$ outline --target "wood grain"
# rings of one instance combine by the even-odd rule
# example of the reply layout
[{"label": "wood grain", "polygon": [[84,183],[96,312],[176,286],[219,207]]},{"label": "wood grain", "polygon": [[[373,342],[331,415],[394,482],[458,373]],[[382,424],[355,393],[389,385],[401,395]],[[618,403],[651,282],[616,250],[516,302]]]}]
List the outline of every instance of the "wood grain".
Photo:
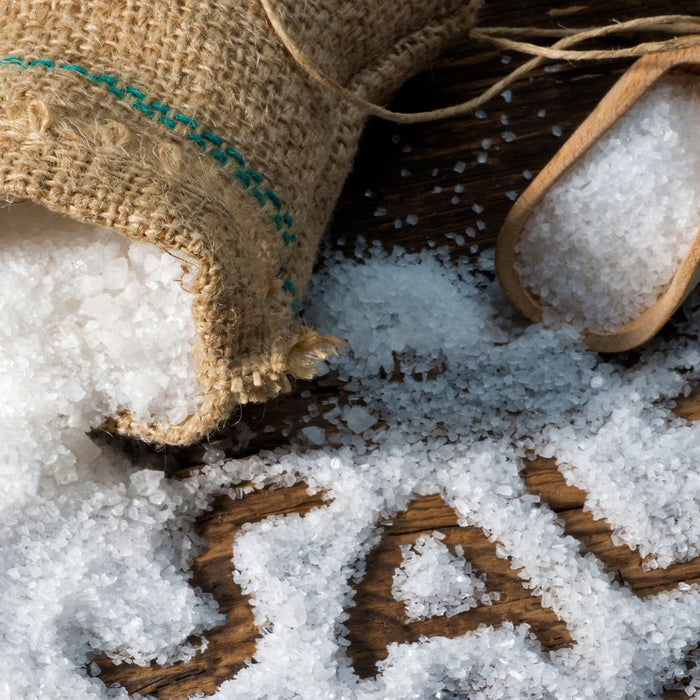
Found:
[{"label": "wood grain", "polygon": [[[421,250],[430,242],[447,247],[454,258],[471,255],[471,246],[490,247],[512,204],[506,193],[526,189],[523,170],[540,171],[632,62],[623,60],[596,64],[559,64],[557,73],[540,70],[514,88],[512,104],[498,98],[485,107],[486,117],[457,119],[438,123],[399,126],[375,121],[370,123],[330,228],[327,245],[351,255],[361,238],[380,241],[388,249],[397,244],[409,250]],[[545,647],[571,643],[564,624],[523,589],[517,575],[477,530],[457,528],[454,513],[436,496],[418,499],[385,530],[379,546],[368,556],[366,575],[356,589],[356,606],[350,609],[350,657],[358,673],[371,676],[389,641],[410,641],[419,628],[407,623],[402,608],[387,594],[400,546],[436,529],[445,533],[451,546],[462,543],[467,554],[504,596],[500,603],[459,616],[419,622],[425,634],[459,635],[474,627],[476,620],[497,625],[506,619],[531,621]],[[210,694],[224,680],[231,677],[253,653],[257,636],[248,602],[233,583],[231,559],[233,536],[242,523],[280,512],[304,512],[323,505],[320,497],[310,497],[301,485],[292,489],[259,492],[237,502],[219,498],[200,525],[210,547],[194,564],[193,584],[213,592],[227,616],[227,624],[206,634],[211,646],[204,656],[170,668],[103,665],[102,679],[137,691],[154,693],[160,700],[183,697],[197,689]],[[582,510],[586,494],[566,484],[553,463],[539,460],[526,464],[524,475],[531,490],[556,511],[569,532],[640,596],[700,577],[698,560],[664,571],[644,572],[638,555],[625,547],[613,547],[607,525]],[[282,448],[298,440],[299,430],[308,424],[325,427],[330,445],[333,433],[318,411],[308,410],[328,397],[346,395],[343,385],[331,374],[313,382],[300,382],[293,393],[265,404],[242,407],[225,430],[210,439],[231,458],[243,458],[264,449]],[[499,53],[481,47],[465,46],[444,57],[433,69],[410,82],[392,105],[402,111],[431,109],[471,98],[520,62],[516,55],[508,66],[501,63]],[[587,26],[669,12],[668,3],[658,0],[595,1],[578,3],[543,0],[486,0],[481,25]],[[161,454],[166,472],[175,476],[197,466],[203,450],[197,447],[181,450],[169,448]],[[692,397],[679,401],[676,413],[691,420],[700,417],[700,399]],[[477,229],[475,238],[458,245],[447,233],[463,233],[466,227]],[[674,3],[673,12],[697,13],[697,1],[683,0]],[[485,165],[475,161],[483,139],[493,139]],[[458,184],[466,189],[457,204],[450,203]],[[508,144],[500,136],[507,128],[518,136]],[[552,124],[563,127],[563,140],[552,136]],[[418,216],[416,227],[405,223],[408,213]],[[137,453],[150,448],[130,443],[126,447]],[[458,159],[466,163],[463,174],[453,170]],[[476,202],[485,209],[478,215],[470,208]],[[545,107],[546,118],[536,114]]]}]

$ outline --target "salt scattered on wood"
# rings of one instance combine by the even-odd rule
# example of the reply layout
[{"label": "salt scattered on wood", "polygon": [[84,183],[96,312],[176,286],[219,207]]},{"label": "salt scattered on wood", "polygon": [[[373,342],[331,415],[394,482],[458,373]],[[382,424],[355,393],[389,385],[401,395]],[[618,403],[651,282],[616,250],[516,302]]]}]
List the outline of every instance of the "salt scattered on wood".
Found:
[{"label": "salt scattered on wood", "polygon": [[[28,485],[32,472],[9,462],[23,488],[37,494],[30,505],[0,497],[0,693],[23,699],[39,686],[52,698],[119,698],[119,690],[105,688],[88,663],[96,653],[170,662],[198,653],[185,640],[223,622],[212,601],[190,587],[186,570],[203,545],[193,533],[193,523],[214,496],[240,483],[288,485],[301,480],[327,492],[328,504],[305,515],[275,516],[245,527],[233,544],[233,576],[251,598],[257,624],[266,632],[258,641],[253,662],[222,686],[214,698],[308,697],[309,687],[316,696],[369,700],[450,694],[469,697],[653,697],[664,683],[687,673],[681,655],[700,638],[700,589],[695,583],[641,600],[619,585],[563,531],[556,515],[529,495],[520,477],[523,461],[533,450],[566,464],[566,477],[589,492],[588,507],[612,524],[616,538],[660,566],[696,556],[700,539],[700,480],[696,479],[700,429],[672,415],[670,401],[700,379],[698,294],[688,302],[679,340],[654,342],[629,369],[585,350],[574,332],[525,325],[510,310],[493,279],[492,253],[451,263],[444,248],[423,254],[387,253],[361,239],[353,261],[331,252],[313,285],[308,314],[310,324],[349,339],[349,352],[332,365],[346,383],[350,403],[324,399],[308,412],[332,423],[336,448],[309,449],[322,433],[291,424],[283,429],[296,442],[305,437],[306,448],[208,466],[189,479],[171,480],[143,464],[135,466],[102,445],[77,449],[79,479],[64,483],[47,468],[38,491]],[[483,528],[532,591],[566,623],[576,645],[548,653],[522,624],[479,629],[455,639],[436,638],[392,646],[375,679],[359,680],[346,662],[344,622],[352,599],[351,585],[380,530],[418,494],[440,493],[464,524]],[[423,616],[454,612],[484,580],[473,569],[467,581],[457,579],[469,566],[469,552],[445,551],[438,532],[406,553],[402,568],[410,592],[395,589],[396,596],[423,606]],[[426,579],[441,567],[426,564],[429,558],[449,562],[426,599]],[[68,386],[73,401],[92,401],[91,385]],[[382,377],[400,370],[397,380]]]}]

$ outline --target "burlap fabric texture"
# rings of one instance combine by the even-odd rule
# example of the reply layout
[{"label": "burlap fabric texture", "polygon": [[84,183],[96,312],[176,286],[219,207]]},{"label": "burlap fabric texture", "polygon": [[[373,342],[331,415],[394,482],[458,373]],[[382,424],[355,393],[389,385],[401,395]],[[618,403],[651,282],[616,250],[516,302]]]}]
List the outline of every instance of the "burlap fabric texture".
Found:
[{"label": "burlap fabric texture", "polygon": [[[265,400],[290,389],[290,378],[311,376],[316,359],[332,351],[333,342],[307,328],[297,316],[321,233],[329,219],[357,147],[365,116],[307,77],[279,41],[257,0],[2,0],[0,16],[0,196],[33,200],[75,219],[111,228],[131,239],[154,244],[198,264],[193,307],[198,336],[195,358],[197,375],[206,398],[200,410],[179,425],[143,424],[127,413],[115,418],[110,427],[124,434],[169,444],[190,444],[215,428],[240,404]],[[473,25],[478,0],[276,0],[276,11],[307,56],[328,76],[369,99],[383,102],[410,75],[418,72]]]}]

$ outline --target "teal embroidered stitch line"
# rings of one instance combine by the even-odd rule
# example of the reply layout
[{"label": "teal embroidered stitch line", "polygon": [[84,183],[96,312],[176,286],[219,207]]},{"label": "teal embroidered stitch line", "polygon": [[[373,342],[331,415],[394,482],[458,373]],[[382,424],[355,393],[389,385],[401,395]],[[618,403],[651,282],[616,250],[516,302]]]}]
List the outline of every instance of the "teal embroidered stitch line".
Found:
[{"label": "teal embroidered stitch line", "polygon": [[[135,87],[128,85],[118,88],[119,78],[113,75],[93,73],[85,67],[72,63],[60,63],[47,59],[34,59],[25,61],[22,57],[8,56],[0,59],[0,66],[9,64],[24,68],[40,67],[50,70],[59,70],[70,71],[98,85],[104,86],[107,92],[120,99],[133,98],[128,104],[134,109],[150,118],[159,115],[157,120],[169,129],[175,129],[178,123],[190,128],[186,136],[222,166],[226,166],[230,160],[234,161],[236,168],[231,176],[256,200],[261,208],[271,209],[270,217],[280,235],[285,246],[293,245],[298,242],[298,235],[292,231],[294,220],[288,212],[283,212],[283,203],[274,190],[257,187],[264,182],[263,176],[248,165],[244,157],[220,136],[206,129],[195,131],[201,127],[195,118],[178,112],[172,113],[172,107],[159,101],[147,101],[146,93]],[[293,314],[301,310],[296,286],[290,278],[283,280],[282,289],[293,298],[290,304]]]}]

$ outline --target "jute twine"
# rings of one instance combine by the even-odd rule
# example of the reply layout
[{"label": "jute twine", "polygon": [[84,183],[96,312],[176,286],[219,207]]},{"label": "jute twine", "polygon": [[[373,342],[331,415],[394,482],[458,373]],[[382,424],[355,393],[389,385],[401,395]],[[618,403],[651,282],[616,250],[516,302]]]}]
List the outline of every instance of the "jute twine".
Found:
[{"label": "jute twine", "polygon": [[[672,51],[700,45],[700,18],[689,15],[665,15],[640,18],[608,25],[581,29],[522,27],[483,27],[470,30],[467,37],[475,41],[534,56],[473,99],[448,107],[424,112],[410,113],[395,112],[367,99],[337,83],[319,69],[293,40],[274,8],[271,0],[260,0],[269,21],[279,38],[295,61],[307,75],[345,101],[370,115],[394,122],[408,124],[433,121],[465,115],[480,107],[549,59],[576,61],[639,57],[648,54]],[[613,49],[573,50],[569,48],[591,39],[636,32],[653,32],[680,35],[667,40],[643,42],[629,48]],[[515,36],[528,37],[564,37],[549,47],[510,38]]]},{"label": "jute twine", "polygon": [[[139,421],[126,410],[108,423],[107,429],[161,443],[186,444],[198,440],[221,424],[242,403],[264,401],[290,389],[295,379],[312,377],[318,360],[332,354],[339,342],[308,329],[298,313],[321,235],[328,222],[353,159],[367,114],[308,78],[284,47],[259,3],[252,0],[31,0],[2,0],[0,14],[0,199],[28,199],[81,221],[108,227],[134,240],[151,243],[197,266],[192,291],[197,340],[194,366],[205,397],[201,407],[178,426]],[[298,50],[336,86],[370,103],[386,101],[407,78],[418,72],[472,29],[480,0],[275,0],[275,16],[295,39]]]}]

